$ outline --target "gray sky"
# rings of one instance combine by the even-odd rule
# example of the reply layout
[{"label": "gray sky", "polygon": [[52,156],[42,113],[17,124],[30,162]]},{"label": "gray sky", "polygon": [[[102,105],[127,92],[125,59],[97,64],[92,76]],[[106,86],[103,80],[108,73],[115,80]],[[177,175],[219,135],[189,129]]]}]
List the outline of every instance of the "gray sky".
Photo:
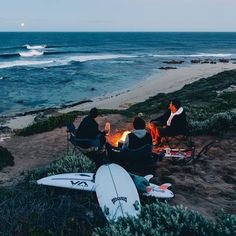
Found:
[{"label": "gray sky", "polygon": [[[0,5],[0,31],[236,31],[236,0],[1,0]],[[24,26],[20,25],[24,22]]]}]

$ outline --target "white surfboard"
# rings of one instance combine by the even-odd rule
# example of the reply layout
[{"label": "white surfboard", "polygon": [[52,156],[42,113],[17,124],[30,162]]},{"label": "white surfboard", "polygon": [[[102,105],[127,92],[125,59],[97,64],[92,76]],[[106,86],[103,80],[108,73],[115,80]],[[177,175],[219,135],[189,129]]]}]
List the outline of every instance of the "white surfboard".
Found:
[{"label": "white surfboard", "polygon": [[141,210],[141,206],[139,196],[135,185],[129,174],[127,173],[125,169],[120,166],[116,164],[108,164],[106,165],[102,165],[97,171],[95,178],[96,189],[96,193],[98,200],[100,206],[105,216],[108,221],[117,221],[121,217],[125,217],[129,216],[138,217]]},{"label": "white surfboard", "polygon": [[[38,180],[36,184],[42,185],[66,188],[78,190],[91,191],[96,191],[95,178],[94,180],[95,174],[93,173],[67,173],[63,174],[60,174],[46,177]],[[173,192],[172,191],[168,189],[171,185],[172,184],[162,184],[161,190],[160,187],[161,186],[150,183],[150,184],[147,188],[147,192],[145,193],[142,192],[141,194],[149,197],[162,198],[173,198],[174,196]],[[154,175],[149,175],[144,177],[145,179],[149,181],[153,176]],[[168,185],[168,188],[164,189],[163,186],[167,185],[166,186]]]},{"label": "white surfboard", "polygon": [[63,174],[60,174],[46,177],[41,179],[37,181],[37,184],[51,186],[66,188],[79,190],[90,191],[95,191],[94,173],[67,173]]}]

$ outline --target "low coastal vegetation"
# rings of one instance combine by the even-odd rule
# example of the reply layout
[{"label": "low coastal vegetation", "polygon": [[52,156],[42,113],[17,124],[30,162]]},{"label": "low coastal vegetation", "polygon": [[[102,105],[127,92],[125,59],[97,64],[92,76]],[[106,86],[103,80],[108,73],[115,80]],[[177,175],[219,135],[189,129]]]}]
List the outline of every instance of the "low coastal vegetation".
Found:
[{"label": "low coastal vegetation", "polygon": [[0,147],[0,170],[5,167],[8,166],[13,166],[14,164],[14,158],[10,152],[5,148],[1,146]]},{"label": "low coastal vegetation", "polygon": [[[193,135],[202,135],[206,134],[217,135],[224,135],[228,133],[235,133],[236,129],[236,92],[235,88],[236,84],[236,70],[232,70],[223,72],[208,78],[201,79],[191,84],[186,85],[180,90],[170,93],[161,93],[148,99],[144,102],[139,103],[132,106],[126,110],[118,111],[120,110],[102,110],[101,113],[106,114],[122,114],[129,117],[133,117],[142,112],[147,118],[167,108],[168,104],[171,99],[176,98],[180,100],[187,111],[188,115],[190,132]],[[87,114],[84,112],[69,112],[71,113],[64,114],[49,118],[46,120],[34,124],[18,131],[17,134],[21,136],[26,136],[52,130],[58,127],[65,126],[65,124],[72,121],[79,115]]]},{"label": "low coastal vegetation", "polygon": [[96,236],[103,235],[154,235],[152,236],[164,235],[168,236],[175,235],[210,235],[215,236],[234,235],[236,232],[236,215],[227,215],[220,212],[214,221],[206,218],[194,211],[191,211],[182,206],[171,206],[168,204],[159,202],[154,199],[141,199],[143,205],[141,214],[138,219],[131,218],[125,219],[121,219],[115,223],[107,223],[98,205],[95,193],[70,190],[36,185],[35,181],[40,178],[50,175],[71,172],[94,172],[95,166],[93,162],[85,156],[81,154],[75,155],[69,154],[58,160],[43,168],[36,169],[28,173],[24,181],[13,188],[4,188],[0,189],[0,222],[1,234],[5,236],[16,235],[35,235],[39,236],[64,235],[92,235]]},{"label": "low coastal vegetation", "polygon": [[[93,172],[97,169],[95,165],[87,156],[80,154],[69,154],[47,166],[36,169],[25,174],[25,179],[16,186],[8,188],[0,188],[0,235],[33,235],[37,236],[58,235],[92,235],[96,236],[105,235],[151,235],[155,236],[162,235],[170,236],[175,235],[201,235],[228,236],[236,234],[236,215],[228,215],[222,212],[218,213],[214,220],[206,218],[196,211],[192,211],[182,206],[172,206],[149,198],[141,197],[142,211],[138,219],[131,218],[121,219],[115,223],[107,223],[98,204],[95,193],[78,191],[37,185],[36,180],[53,174],[76,172]],[[166,94],[159,94],[141,103],[132,106],[128,109],[123,111],[111,110],[101,110],[102,114],[110,114],[119,113],[131,118],[141,112],[149,119],[155,115],[157,111],[161,111],[167,107],[170,99],[177,98],[181,100],[188,114],[190,130],[192,135],[210,134],[215,135],[228,135],[235,134],[236,128],[236,91],[228,88],[236,85],[236,70],[221,73],[212,77],[184,86],[181,90]],[[55,128],[65,126],[67,122],[73,121],[77,116],[87,114],[83,112],[73,112],[53,117],[18,131],[18,135],[25,136],[52,130]]]}]

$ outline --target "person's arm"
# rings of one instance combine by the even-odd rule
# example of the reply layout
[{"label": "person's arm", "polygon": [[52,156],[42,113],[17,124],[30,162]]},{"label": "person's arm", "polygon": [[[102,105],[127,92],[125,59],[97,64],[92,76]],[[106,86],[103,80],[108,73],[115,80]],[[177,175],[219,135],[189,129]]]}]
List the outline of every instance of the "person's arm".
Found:
[{"label": "person's arm", "polygon": [[122,149],[127,149],[129,145],[129,135],[126,135],[125,141],[123,145],[122,144]]},{"label": "person's arm", "polygon": [[157,118],[150,121],[151,122],[157,122],[161,125],[164,126],[162,125],[166,125],[166,123],[169,118],[171,113],[169,109],[167,110],[169,111],[165,112],[162,116],[157,117]]}]

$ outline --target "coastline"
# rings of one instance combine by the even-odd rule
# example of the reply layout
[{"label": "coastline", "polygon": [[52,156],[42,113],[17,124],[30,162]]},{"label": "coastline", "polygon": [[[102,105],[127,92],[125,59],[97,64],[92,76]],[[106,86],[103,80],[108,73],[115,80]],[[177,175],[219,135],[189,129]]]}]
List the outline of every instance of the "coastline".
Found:
[{"label": "coastline", "polygon": [[[161,71],[158,75],[154,75],[137,85],[133,87],[122,91],[118,91],[114,93],[109,96],[95,98],[93,101],[84,103],[83,102],[75,103],[78,105],[70,106],[65,108],[57,109],[57,113],[66,113],[77,110],[84,111],[91,109],[92,107],[96,107],[100,109],[117,109],[119,110],[126,109],[132,105],[146,100],[150,97],[154,96],[159,93],[164,93],[173,92],[180,89],[185,85],[191,83],[200,79],[209,77],[224,71],[229,70],[236,69],[236,64],[228,63],[219,63],[215,64],[199,64],[183,67],[173,70]],[[12,129],[18,129],[23,128],[33,123],[37,114],[37,110],[34,114],[29,114],[18,116],[13,117],[8,119],[4,125]]]}]

